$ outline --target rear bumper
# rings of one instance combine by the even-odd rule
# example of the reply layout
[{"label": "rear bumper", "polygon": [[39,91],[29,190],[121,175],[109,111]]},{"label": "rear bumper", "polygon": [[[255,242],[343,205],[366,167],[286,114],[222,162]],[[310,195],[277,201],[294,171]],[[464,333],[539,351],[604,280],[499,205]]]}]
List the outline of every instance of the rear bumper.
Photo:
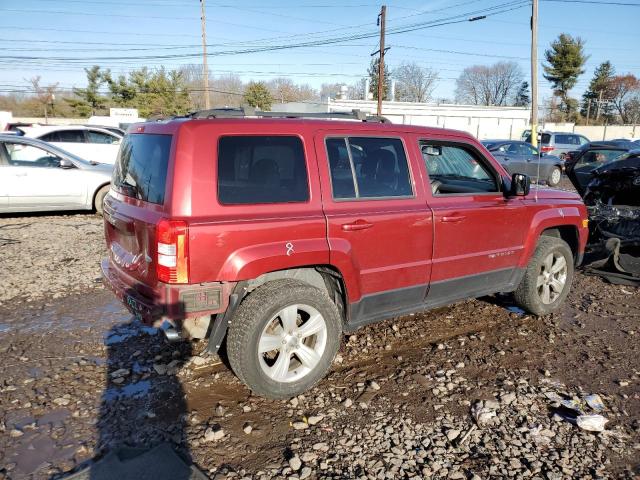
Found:
[{"label": "rear bumper", "polygon": [[102,276],[104,284],[115,294],[130,312],[147,324],[152,324],[158,320],[165,319],[175,321],[180,321],[188,318],[221,313],[227,309],[230,295],[236,283],[229,283],[217,282],[192,285],[172,285],[160,283],[153,289],[145,286],[121,270],[106,257],[101,263]]}]

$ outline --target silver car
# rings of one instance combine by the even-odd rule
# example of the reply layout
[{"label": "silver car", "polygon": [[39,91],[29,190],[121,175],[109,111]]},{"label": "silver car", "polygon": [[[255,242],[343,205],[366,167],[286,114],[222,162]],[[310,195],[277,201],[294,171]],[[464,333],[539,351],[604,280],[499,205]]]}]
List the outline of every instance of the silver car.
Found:
[{"label": "silver car", "polygon": [[0,134],[0,213],[11,212],[26,212],[64,210],[94,210],[101,214],[103,200],[109,190],[113,166],[87,161],[48,143],[35,139],[11,135]]},{"label": "silver car", "polygon": [[[566,153],[577,150],[582,146],[590,142],[587,138],[579,134],[568,132],[540,132],[540,148],[541,152],[557,156],[562,159],[564,159]],[[531,139],[530,130],[524,139],[525,142],[530,143]]]},{"label": "silver car", "polygon": [[540,152],[534,147],[528,143],[514,140],[483,140],[482,143],[497,160],[506,168],[509,173],[521,173],[526,174],[536,180],[545,182],[551,186],[556,186],[560,183],[565,162],[555,155],[550,155]]}]

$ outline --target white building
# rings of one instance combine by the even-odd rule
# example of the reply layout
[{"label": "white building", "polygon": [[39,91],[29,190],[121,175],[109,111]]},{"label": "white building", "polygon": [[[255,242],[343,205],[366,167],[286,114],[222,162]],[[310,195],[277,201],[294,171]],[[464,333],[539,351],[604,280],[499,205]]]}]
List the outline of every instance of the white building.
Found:
[{"label": "white building", "polygon": [[[529,127],[530,111],[527,107],[504,107],[446,104],[385,101],[383,105],[382,114],[393,123],[449,128],[466,131],[481,139],[493,138],[500,139],[519,139],[523,131]],[[370,100],[354,100],[330,99],[325,102],[295,102],[272,105],[272,111],[279,112],[343,112],[355,109],[372,114],[376,114],[377,102]]]}]

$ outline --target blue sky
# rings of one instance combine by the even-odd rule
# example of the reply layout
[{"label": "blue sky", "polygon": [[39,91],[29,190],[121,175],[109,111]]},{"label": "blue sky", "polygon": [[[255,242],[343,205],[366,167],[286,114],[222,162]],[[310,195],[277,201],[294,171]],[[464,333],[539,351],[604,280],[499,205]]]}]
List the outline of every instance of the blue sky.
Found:
[{"label": "blue sky", "polygon": [[[0,1],[0,91],[28,88],[25,79],[41,74],[44,84],[59,82],[60,87],[85,86],[83,67],[99,64],[117,73],[144,66],[152,68],[162,65],[173,68],[185,63],[200,63],[200,6],[197,0],[25,0],[18,2]],[[318,88],[322,83],[336,82],[353,83],[366,72],[372,53],[378,46],[377,38],[365,38],[332,45],[220,56],[215,54],[260,45],[281,44],[377,32],[376,20],[381,4],[368,0],[207,0],[207,28],[210,58],[209,65],[214,74],[235,72],[245,79],[264,79],[283,75]],[[436,99],[454,97],[455,79],[466,66],[512,60],[520,64],[525,77],[529,77],[530,5],[481,20],[442,26],[388,36],[387,45],[391,47],[386,58],[391,69],[404,61],[414,61],[437,70],[441,79],[435,92]],[[640,77],[640,60],[638,56],[640,7],[551,2],[540,0],[539,55],[542,60],[545,47],[562,32],[584,38],[590,59],[572,95],[579,96],[587,85],[595,67],[604,60],[611,60],[618,73],[632,73]],[[510,0],[388,0],[388,29],[423,22],[433,21],[506,3]],[[145,56],[193,54],[196,58],[140,59]],[[550,96],[549,84],[540,76],[541,97]],[[25,56],[38,58],[26,61]],[[640,4],[638,0],[625,1]]]}]

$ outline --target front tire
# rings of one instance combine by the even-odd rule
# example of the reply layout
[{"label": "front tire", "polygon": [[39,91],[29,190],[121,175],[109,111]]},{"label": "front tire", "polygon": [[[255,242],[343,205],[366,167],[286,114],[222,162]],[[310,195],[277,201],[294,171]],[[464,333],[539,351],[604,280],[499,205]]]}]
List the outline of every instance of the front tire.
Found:
[{"label": "front tire", "polygon": [[244,299],[233,316],[227,338],[227,352],[230,364],[235,373],[255,394],[274,399],[291,398],[311,388],[326,375],[339,348],[342,331],[340,314],[336,306],[324,292],[307,284],[289,279],[271,281],[259,287]]},{"label": "front tire", "polygon": [[560,183],[561,179],[562,173],[560,168],[556,166],[552,170],[549,175],[547,182],[549,186],[553,186],[554,187],[558,185]]},{"label": "front tire", "polygon": [[534,253],[528,265],[520,284],[514,293],[514,298],[517,305],[529,312],[539,316],[548,314],[558,309],[568,294],[573,280],[574,270],[573,254],[568,244],[560,238],[548,236],[542,236],[539,240]]}]

